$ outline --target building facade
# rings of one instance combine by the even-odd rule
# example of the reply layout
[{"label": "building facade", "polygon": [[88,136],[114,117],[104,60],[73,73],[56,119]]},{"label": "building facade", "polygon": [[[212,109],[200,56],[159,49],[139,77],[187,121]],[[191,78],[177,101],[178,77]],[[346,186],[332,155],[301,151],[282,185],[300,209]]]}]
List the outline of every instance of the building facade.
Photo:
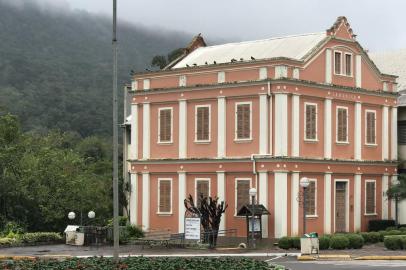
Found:
[{"label": "building facade", "polygon": [[[387,200],[384,193],[397,178],[397,110],[396,77],[381,73],[357,41],[345,17],[340,17],[326,32],[212,46],[207,46],[200,35],[194,38],[181,56],[162,70],[134,74],[127,98],[130,107],[127,111],[124,155],[128,162],[124,168],[128,186],[130,221],[146,229],[169,229],[174,232],[183,232],[185,210],[183,201],[190,193],[194,198],[199,194],[217,196],[229,205],[222,220],[221,229],[237,229],[239,236],[246,236],[245,218],[235,215],[240,207],[248,202],[250,186],[258,189],[258,203],[262,204],[272,213],[262,219],[263,237],[277,238],[287,235],[298,235],[302,233],[302,218],[305,211],[308,231],[327,233],[342,231],[351,232],[365,230],[370,219],[387,219],[394,216],[393,202]],[[307,191],[308,205],[304,211],[302,205],[302,191],[298,183],[303,176],[309,178],[311,183]]]}]

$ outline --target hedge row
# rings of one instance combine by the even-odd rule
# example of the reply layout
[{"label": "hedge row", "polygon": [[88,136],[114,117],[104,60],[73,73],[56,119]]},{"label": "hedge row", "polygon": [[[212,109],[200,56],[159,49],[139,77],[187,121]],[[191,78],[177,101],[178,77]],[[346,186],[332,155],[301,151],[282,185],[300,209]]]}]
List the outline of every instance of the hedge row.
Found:
[{"label": "hedge row", "polygon": [[58,243],[62,242],[63,238],[62,237],[59,233],[49,232],[37,232],[35,233],[25,233],[20,235],[16,235],[16,236],[17,237],[13,238],[8,237],[0,238],[0,247],[16,246],[23,245],[31,245],[39,243]]},{"label": "hedge row", "polygon": [[401,249],[406,250],[406,235],[390,235],[384,237],[384,244],[387,249],[394,250],[399,250]]},{"label": "hedge row", "polygon": [[387,229],[389,230],[383,230],[376,232],[363,232],[359,233],[364,239],[365,243],[367,244],[371,244],[379,242],[383,242],[385,236],[396,235],[406,235],[406,230],[405,228],[401,228],[398,230],[394,230],[390,228]]},{"label": "hedge row", "polygon": [[[319,249],[328,249],[330,248],[335,249],[344,249],[348,248],[357,249],[362,248],[364,244],[364,240],[362,236],[358,234],[337,234],[332,236],[324,235],[319,238]],[[278,246],[283,249],[289,249],[291,248],[300,249],[300,237],[281,237],[278,242]]]}]

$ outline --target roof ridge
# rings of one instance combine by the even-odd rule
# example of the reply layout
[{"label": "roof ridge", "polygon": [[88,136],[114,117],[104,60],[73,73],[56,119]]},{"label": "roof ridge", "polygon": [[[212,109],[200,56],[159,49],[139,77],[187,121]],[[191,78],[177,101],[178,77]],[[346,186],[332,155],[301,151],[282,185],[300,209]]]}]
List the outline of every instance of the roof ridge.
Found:
[{"label": "roof ridge", "polygon": [[306,36],[326,34],[324,31],[323,32],[319,32],[300,34],[296,34],[292,35],[275,37],[269,38],[264,39],[252,40],[237,42],[231,42],[215,45],[214,45],[203,47],[203,49],[208,48],[216,47],[234,44],[246,44],[259,42],[275,40],[289,38]]}]

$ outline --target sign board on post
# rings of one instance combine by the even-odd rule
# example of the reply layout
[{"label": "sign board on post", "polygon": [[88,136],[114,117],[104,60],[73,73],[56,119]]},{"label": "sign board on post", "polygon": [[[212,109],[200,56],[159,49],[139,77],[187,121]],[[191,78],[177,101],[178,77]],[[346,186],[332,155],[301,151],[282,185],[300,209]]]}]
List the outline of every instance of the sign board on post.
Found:
[{"label": "sign board on post", "polygon": [[[259,218],[254,218],[254,228],[254,232],[259,232],[261,231],[260,222]],[[253,231],[252,228],[252,218],[253,217],[249,218],[249,232],[252,232]]]},{"label": "sign board on post", "polygon": [[188,240],[200,240],[200,218],[185,218],[185,239]]}]

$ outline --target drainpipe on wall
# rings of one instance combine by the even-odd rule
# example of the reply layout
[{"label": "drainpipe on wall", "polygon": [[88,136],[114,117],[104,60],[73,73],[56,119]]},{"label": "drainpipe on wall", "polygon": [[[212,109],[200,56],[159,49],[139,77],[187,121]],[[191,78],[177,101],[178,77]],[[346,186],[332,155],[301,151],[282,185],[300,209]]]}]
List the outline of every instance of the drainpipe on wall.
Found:
[{"label": "drainpipe on wall", "polygon": [[256,163],[255,156],[257,154],[251,154],[251,158],[253,165],[252,164],[253,168],[253,173],[255,176],[255,184],[257,190],[258,188],[258,180],[256,167]]}]

